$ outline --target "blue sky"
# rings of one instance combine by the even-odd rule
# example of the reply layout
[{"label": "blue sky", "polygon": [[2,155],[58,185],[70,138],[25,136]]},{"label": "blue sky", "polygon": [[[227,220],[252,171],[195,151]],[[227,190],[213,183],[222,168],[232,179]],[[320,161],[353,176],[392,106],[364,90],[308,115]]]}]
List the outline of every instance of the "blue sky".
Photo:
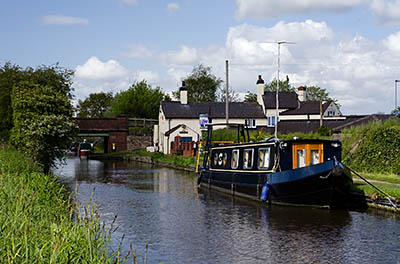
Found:
[{"label": "blue sky", "polygon": [[267,43],[277,41],[292,41],[297,44],[281,46],[282,78],[288,74],[292,86],[316,85],[327,89],[331,96],[339,100],[344,114],[369,114],[381,112],[389,113],[394,107],[394,79],[400,79],[400,0],[279,0],[240,0],[196,1],[192,0],[170,1],[118,0],[54,1],[46,0],[30,1],[16,0],[3,2],[0,11],[1,34],[0,49],[0,64],[10,61],[24,67],[28,66],[49,65],[59,62],[61,66],[75,70],[74,84],[76,99],[82,99],[90,93],[105,91],[117,92],[126,89],[135,81],[145,79],[153,86],[160,86],[166,93],[178,89],[182,79],[199,63],[210,66],[217,77],[224,79],[225,59],[230,60],[230,86],[243,97],[248,91],[255,92],[255,82],[259,73],[267,82],[276,77],[276,64],[277,50],[276,45]]}]

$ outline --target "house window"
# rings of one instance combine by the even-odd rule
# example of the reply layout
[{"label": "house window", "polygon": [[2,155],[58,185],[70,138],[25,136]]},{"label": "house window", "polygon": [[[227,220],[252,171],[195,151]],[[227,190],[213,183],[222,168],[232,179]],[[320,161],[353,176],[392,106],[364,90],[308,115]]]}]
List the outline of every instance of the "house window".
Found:
[{"label": "house window", "polygon": [[246,169],[250,169],[252,168],[253,160],[253,149],[246,149],[244,150],[243,163],[243,168]]},{"label": "house window", "polygon": [[329,116],[336,116],[336,115],[335,111],[328,111],[327,114]]},{"label": "house window", "polygon": [[[276,122],[277,118],[276,116],[268,116],[267,119],[268,121],[267,126],[270,127],[275,127]],[[279,118],[278,119],[279,121]]]},{"label": "house window", "polygon": [[256,120],[254,119],[247,119],[246,118],[245,123],[248,128],[256,128]]},{"label": "house window", "polygon": [[232,169],[236,169],[238,167],[239,163],[239,150],[233,150],[232,155],[231,165]]},{"label": "house window", "polygon": [[261,148],[260,150],[259,148],[258,168],[261,169],[268,169],[270,166],[270,148]]}]

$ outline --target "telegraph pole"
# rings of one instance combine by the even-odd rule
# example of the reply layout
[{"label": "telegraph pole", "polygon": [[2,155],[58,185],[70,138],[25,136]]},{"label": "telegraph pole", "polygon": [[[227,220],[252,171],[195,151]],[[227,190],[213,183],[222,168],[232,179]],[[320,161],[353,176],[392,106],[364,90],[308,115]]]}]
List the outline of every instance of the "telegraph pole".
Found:
[{"label": "telegraph pole", "polygon": [[226,92],[225,97],[226,105],[225,109],[226,117],[226,123],[229,123],[229,86],[228,69],[228,60],[225,61],[226,71]]}]

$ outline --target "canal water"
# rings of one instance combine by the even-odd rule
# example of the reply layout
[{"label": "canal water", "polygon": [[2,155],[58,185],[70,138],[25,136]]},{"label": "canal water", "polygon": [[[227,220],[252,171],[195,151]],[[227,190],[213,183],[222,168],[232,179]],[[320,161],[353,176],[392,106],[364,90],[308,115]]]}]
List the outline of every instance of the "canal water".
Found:
[{"label": "canal water", "polygon": [[77,188],[79,200],[85,204],[91,196],[97,201],[102,221],[109,225],[117,214],[116,225],[117,229],[112,235],[111,247],[116,250],[123,235],[125,236],[121,244],[123,255],[129,251],[129,244],[132,243],[138,257],[138,263],[143,263],[145,254],[145,245],[148,240],[148,263],[396,263],[400,264],[400,216],[373,210],[365,212],[303,208],[287,206],[263,206],[258,203],[236,198],[205,189],[197,189],[197,174],[136,162],[84,160],[77,158],[69,158],[66,165],[57,172],[63,182],[72,188]]}]

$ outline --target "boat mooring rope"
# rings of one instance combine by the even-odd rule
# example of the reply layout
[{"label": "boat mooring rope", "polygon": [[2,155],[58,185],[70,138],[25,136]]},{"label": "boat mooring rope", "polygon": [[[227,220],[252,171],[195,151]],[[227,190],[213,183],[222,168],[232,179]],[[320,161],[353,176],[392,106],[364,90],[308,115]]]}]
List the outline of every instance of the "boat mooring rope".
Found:
[{"label": "boat mooring rope", "polygon": [[399,207],[395,204],[393,203],[392,199],[394,199],[394,198],[390,196],[371,183],[366,179],[360,175],[355,171],[349,167],[345,165],[342,166],[344,166],[360,178],[368,184],[380,192],[381,192],[394,208],[398,209]]}]

